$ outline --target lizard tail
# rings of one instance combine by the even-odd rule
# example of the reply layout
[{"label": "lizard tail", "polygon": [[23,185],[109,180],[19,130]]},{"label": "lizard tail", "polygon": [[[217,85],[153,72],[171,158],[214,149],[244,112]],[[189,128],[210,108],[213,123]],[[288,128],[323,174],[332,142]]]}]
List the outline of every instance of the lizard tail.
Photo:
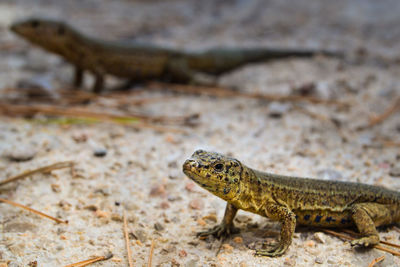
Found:
[{"label": "lizard tail", "polygon": [[191,65],[196,69],[206,73],[218,75],[229,71],[249,63],[261,62],[276,59],[292,57],[311,57],[318,54],[335,57],[342,57],[341,53],[333,51],[320,50],[282,49],[256,48],[238,49],[212,49],[204,52],[191,55]]}]

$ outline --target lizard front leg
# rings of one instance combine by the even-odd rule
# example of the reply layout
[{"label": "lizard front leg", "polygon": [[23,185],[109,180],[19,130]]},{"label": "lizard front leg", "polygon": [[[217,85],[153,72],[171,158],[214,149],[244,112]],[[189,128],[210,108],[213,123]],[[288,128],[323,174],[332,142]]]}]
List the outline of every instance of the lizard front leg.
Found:
[{"label": "lizard front leg", "polygon": [[95,74],[95,82],[93,86],[93,91],[96,93],[100,93],[102,90],[104,86],[104,78],[102,74]]},{"label": "lizard front leg", "polygon": [[211,235],[213,235],[219,238],[223,236],[227,236],[231,234],[232,233],[237,233],[238,229],[233,225],[233,220],[238,210],[238,209],[228,202],[227,204],[222,222],[218,225],[206,231],[201,232],[197,233],[198,238],[199,237],[205,237]]},{"label": "lizard front leg", "polygon": [[279,220],[282,223],[279,243],[271,249],[257,249],[255,255],[258,256],[267,256],[274,257],[282,255],[287,249],[291,243],[295,229],[296,223],[296,218],[294,213],[286,207],[275,204],[269,204],[266,208],[265,212],[268,218]]},{"label": "lizard front leg", "polygon": [[74,80],[74,86],[77,88],[81,86],[83,81],[83,77],[84,71],[83,69],[79,67],[75,67]]}]

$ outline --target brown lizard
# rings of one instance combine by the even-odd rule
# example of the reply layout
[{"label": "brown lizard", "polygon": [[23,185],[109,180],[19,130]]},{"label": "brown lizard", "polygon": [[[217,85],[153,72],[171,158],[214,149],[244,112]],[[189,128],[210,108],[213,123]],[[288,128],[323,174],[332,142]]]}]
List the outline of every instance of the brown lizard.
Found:
[{"label": "brown lizard", "polygon": [[126,78],[132,82],[138,82],[150,80],[161,80],[181,83],[214,84],[217,76],[249,63],[288,57],[310,57],[317,54],[322,54],[330,56],[341,56],[337,53],[321,50],[301,50],[256,48],[238,49],[220,48],[212,49],[202,52],[185,52],[167,48],[155,46],[148,44],[112,42],[86,36],[67,24],[59,21],[34,18],[15,23],[9,28],[14,32],[33,43],[48,51],[61,56],[75,66],[74,86],[81,87],[84,71],[88,71],[94,74],[95,80],[93,88],[95,92],[100,92],[104,85],[104,76],[108,74],[122,78]]},{"label": "brown lizard", "polygon": [[287,250],[292,241],[296,225],[303,225],[323,227],[345,227],[356,226],[362,236],[352,241],[350,245],[369,247],[379,243],[379,235],[375,227],[400,222],[400,193],[380,187],[359,183],[335,181],[330,181],[279,175],[257,171],[246,166],[237,160],[217,153],[198,150],[183,165],[183,172],[191,179],[208,191],[227,201],[225,214],[221,224],[207,231],[197,234],[201,236],[215,235],[219,237],[229,235],[236,230],[233,224],[233,220],[238,210],[242,209],[278,221],[282,224],[279,243],[271,249],[257,249],[255,255],[261,256],[280,256]]}]

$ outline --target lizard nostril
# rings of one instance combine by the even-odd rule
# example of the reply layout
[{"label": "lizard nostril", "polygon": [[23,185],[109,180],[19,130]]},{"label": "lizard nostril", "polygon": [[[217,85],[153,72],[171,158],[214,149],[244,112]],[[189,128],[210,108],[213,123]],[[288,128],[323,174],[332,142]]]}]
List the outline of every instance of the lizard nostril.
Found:
[{"label": "lizard nostril", "polygon": [[189,170],[193,167],[196,167],[196,163],[195,160],[189,160],[191,159],[187,160],[186,160],[183,165],[183,167],[185,170]]}]

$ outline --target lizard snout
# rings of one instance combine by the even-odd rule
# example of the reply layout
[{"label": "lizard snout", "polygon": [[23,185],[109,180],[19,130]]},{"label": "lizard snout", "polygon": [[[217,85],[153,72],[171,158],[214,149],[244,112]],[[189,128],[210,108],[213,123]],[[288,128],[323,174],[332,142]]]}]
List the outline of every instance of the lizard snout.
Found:
[{"label": "lizard snout", "polygon": [[197,166],[196,161],[191,159],[189,159],[185,161],[183,165],[183,170],[186,171],[190,171],[193,169],[191,168],[196,168]]}]

